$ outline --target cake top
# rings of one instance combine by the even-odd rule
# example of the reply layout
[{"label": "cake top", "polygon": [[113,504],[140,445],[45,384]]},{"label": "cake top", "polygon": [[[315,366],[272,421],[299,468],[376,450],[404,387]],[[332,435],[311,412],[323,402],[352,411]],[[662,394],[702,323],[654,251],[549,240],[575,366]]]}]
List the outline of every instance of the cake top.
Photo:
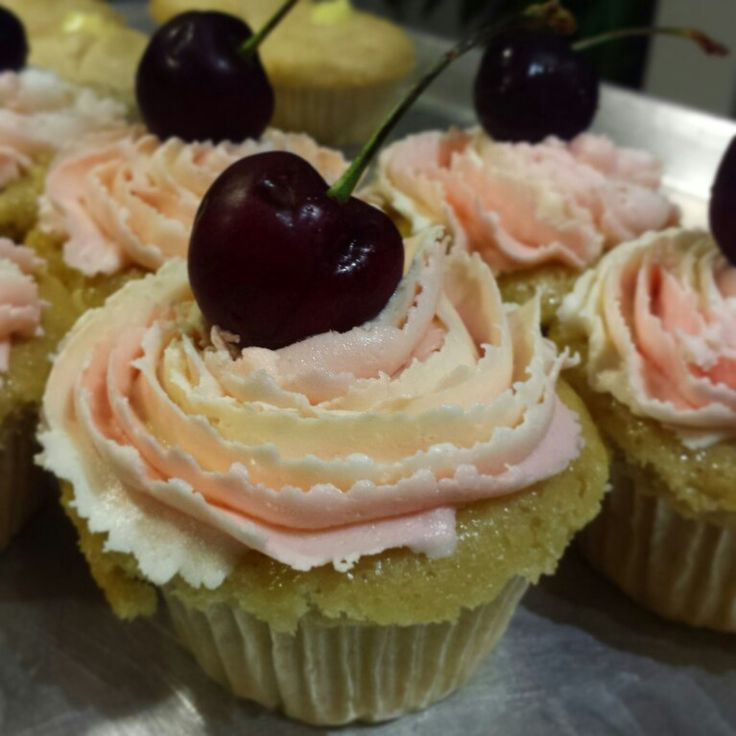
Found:
[{"label": "cake top", "polygon": [[5,185],[28,170],[36,157],[48,157],[70,143],[93,131],[108,131],[123,128],[126,109],[118,102],[98,95],[90,89],[78,87],[62,81],[54,73],[31,69],[26,69],[20,72],[0,72],[0,187]]},{"label": "cake top", "polygon": [[41,318],[43,306],[35,276],[44,266],[43,261],[35,256],[33,250],[24,246],[17,245],[7,238],[0,238],[0,374],[8,371],[10,363],[10,349],[14,338],[29,338],[42,335]]},{"label": "cake top", "polygon": [[552,137],[538,144],[494,142],[478,129],[464,130],[452,129],[446,133],[431,131],[412,135],[388,147],[380,156],[377,180],[370,193],[407,220],[413,233],[430,224],[443,224],[450,230],[456,247],[480,253],[496,273],[512,272],[544,265],[560,264],[575,270],[582,270],[597,260],[605,250],[648,231],[661,229],[676,222],[679,212],[660,191],[661,166],[652,156],[640,151],[618,148],[607,138],[584,133],[568,143]]},{"label": "cake top", "polygon": [[459,252],[447,255],[435,229],[407,246],[417,254],[395,295],[377,319],[345,333],[325,332],[279,350],[249,348],[235,352],[227,334],[205,325],[190,293],[183,261],[173,260],[148,279],[129,283],[100,309],[87,312],[73,329],[55,363],[44,400],[43,465],[74,485],[74,508],[93,530],[108,533],[107,549],[133,554],[144,578],[159,585],[178,575],[191,585],[214,588],[223,582],[245,549],[255,550],[298,571],[329,564],[348,570],[360,557],[403,546],[435,558],[451,554],[457,544],[456,509],[466,503],[508,495],[562,472],[580,453],[580,429],[576,416],[561,403],[554,388],[566,359],[540,334],[537,303],[505,308],[489,271],[479,258]]},{"label": "cake top", "polygon": [[596,267],[583,274],[559,311],[559,321],[568,336],[582,335],[587,341],[587,378],[594,391],[610,393],[635,414],[656,420],[675,432],[685,446],[692,448],[707,447],[721,441],[736,439],[736,269],[727,262],[706,232],[670,229],[618,247],[604,257]]},{"label": "cake top", "polygon": [[133,264],[153,271],[171,257],[186,257],[192,224],[203,195],[226,168],[245,156],[271,150],[284,150],[298,153],[309,161],[332,183],[347,166],[341,153],[318,145],[307,135],[268,130],[260,140],[247,140],[241,143],[186,143],[176,138],[161,140],[136,126],[124,128],[110,136],[91,136],[57,158],[50,166],[41,205],[40,224],[42,229],[65,236],[64,257],[66,264],[88,276],[116,273]]}]

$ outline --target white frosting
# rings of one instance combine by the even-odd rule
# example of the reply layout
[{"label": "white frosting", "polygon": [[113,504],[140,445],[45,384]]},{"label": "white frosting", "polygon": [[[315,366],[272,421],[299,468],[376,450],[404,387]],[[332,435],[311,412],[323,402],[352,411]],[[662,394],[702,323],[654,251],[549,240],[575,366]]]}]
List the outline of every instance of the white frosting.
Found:
[{"label": "white frosting", "polygon": [[107,131],[122,127],[125,117],[125,107],[112,99],[100,97],[90,89],[77,87],[61,80],[52,73],[33,69],[27,69],[20,72],[0,72],[0,186],[4,186],[27,171],[36,156],[50,154],[94,131]]},{"label": "white frosting", "polygon": [[406,246],[418,255],[392,298],[376,320],[344,333],[324,333],[275,351],[252,347],[233,357],[216,327],[210,341],[189,290],[184,261],[172,260],[154,276],[128,284],[101,309],[86,313],[74,328],[54,366],[44,400],[43,465],[74,485],[76,509],[93,530],[108,533],[108,549],[134,554],[145,577],[161,584],[177,573],[193,585],[215,586],[225,578],[244,544],[298,570],[330,563],[343,570],[361,556],[403,545],[431,556],[450,555],[456,545],[455,509],[458,505],[514,492],[562,471],[579,453],[582,439],[576,417],[556,398],[555,383],[565,360],[540,333],[537,301],[520,308],[504,306],[489,270],[478,257],[458,252],[447,257],[437,229]]},{"label": "white frosting", "polygon": [[647,153],[618,148],[607,138],[585,134],[567,144],[553,137],[536,145],[497,143],[477,129],[468,131],[426,132],[407,137],[384,150],[380,158],[376,185],[369,190],[410,222],[413,233],[433,223],[447,226],[457,247],[479,252],[494,271],[500,273],[557,263],[581,270],[597,260],[605,250],[649,230],[659,230],[677,221],[678,211],[660,192],[660,165]]},{"label": "white frosting", "polygon": [[245,156],[275,150],[289,151],[306,159],[332,184],[347,166],[341,153],[318,145],[306,135],[269,130],[258,140],[247,140],[241,143],[185,142],[177,138],[161,140],[138,127],[131,127],[110,139],[90,138],[58,158],[50,167],[41,204],[40,223],[43,229],[65,236],[64,257],[67,264],[88,276],[114,273],[132,264],[153,271],[172,257],[186,257],[191,229],[200,202],[216,178],[229,166]]},{"label": "white frosting", "polygon": [[560,322],[588,337],[587,377],[594,391],[608,392],[638,415],[650,417],[672,428],[689,447],[708,446],[721,440],[736,438],[736,268],[728,264],[708,234],[701,231],[670,230],[625,244],[605,256],[597,266],[582,276],[559,310]]},{"label": "white frosting", "polygon": [[44,265],[43,261],[36,257],[32,249],[17,245],[7,238],[0,238],[0,372],[6,372],[9,367],[11,345],[14,338],[18,337],[29,338],[43,334],[41,326],[41,318],[43,303],[39,296],[35,275]]}]

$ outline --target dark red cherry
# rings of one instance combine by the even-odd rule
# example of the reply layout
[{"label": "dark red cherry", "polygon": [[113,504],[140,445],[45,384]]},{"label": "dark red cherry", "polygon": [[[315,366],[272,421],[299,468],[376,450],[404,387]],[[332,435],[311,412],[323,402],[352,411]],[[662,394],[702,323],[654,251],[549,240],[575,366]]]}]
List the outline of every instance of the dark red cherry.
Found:
[{"label": "dark red cherry", "polygon": [[251,137],[259,137],[270,121],[274,108],[274,94],[257,54],[246,55],[240,50],[243,43],[253,35],[249,26],[235,16],[213,11],[190,11],[174,17],[153,35],[141,59],[136,76],[136,94],[142,117],[150,131],[162,138],[176,136],[188,141],[203,140],[227,140],[238,141]]},{"label": "dark red cherry", "polygon": [[564,38],[551,32],[514,29],[498,35],[485,49],[476,78],[474,90],[474,104],[479,121],[488,134],[496,140],[515,142],[524,141],[536,143],[551,135],[568,140],[590,127],[598,105],[599,81],[596,73],[584,57],[574,52]]},{"label": "dark red cherry", "polygon": [[401,280],[404,256],[402,238],[392,221],[381,211],[351,196],[344,204],[328,194],[328,185],[317,171],[303,159],[288,152],[268,152],[247,157],[233,164],[216,180],[201,203],[192,231],[188,259],[189,276],[193,293],[207,321],[239,337],[241,347],[254,346],[276,349],[329,330],[344,332],[375,317],[385,305]]},{"label": "dark red cherry", "polygon": [[23,24],[15,14],[6,8],[0,6],[0,71],[12,70],[17,71],[24,68],[28,54],[28,42]]},{"label": "dark red cherry", "polygon": [[736,265],[736,137],[733,138],[720,163],[712,188],[709,213],[711,231],[721,251],[732,264]]}]

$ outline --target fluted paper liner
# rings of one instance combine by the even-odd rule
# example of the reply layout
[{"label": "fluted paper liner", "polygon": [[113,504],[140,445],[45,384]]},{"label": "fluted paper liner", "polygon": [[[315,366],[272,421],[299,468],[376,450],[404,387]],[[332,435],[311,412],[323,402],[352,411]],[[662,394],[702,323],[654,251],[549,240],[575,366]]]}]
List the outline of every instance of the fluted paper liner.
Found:
[{"label": "fluted paper liner", "polygon": [[333,89],[275,86],[275,110],[272,125],[283,130],[305,132],[321,143],[334,146],[344,146],[364,143],[376,129],[391,106],[397,99],[404,82],[393,81],[359,88]]},{"label": "fluted paper liner", "polygon": [[618,585],[623,591],[641,605],[666,618],[696,626],[736,633],[736,514],[704,515],[692,518],[679,514],[666,499],[641,487],[623,475],[605,499],[602,513],[581,535],[581,548],[592,565]]},{"label": "fluted paper liner", "polygon": [[358,720],[373,721],[387,720],[424,707],[450,694],[468,679],[502,635],[528,583],[518,576],[510,581],[496,599],[473,610],[464,610],[457,621],[404,627],[345,621],[329,621],[310,615],[302,619],[295,634],[282,633],[237,607],[218,602],[202,610],[191,607],[168,589],[163,591],[176,631],[206,672],[237,695],[271,708],[277,708],[294,718],[313,724],[336,725]]},{"label": "fluted paper liner", "polygon": [[33,458],[38,449],[34,436],[37,414],[35,407],[30,406],[19,408],[8,415],[0,425],[0,549],[5,548],[10,540],[41,502],[46,477],[41,470],[34,465]]}]

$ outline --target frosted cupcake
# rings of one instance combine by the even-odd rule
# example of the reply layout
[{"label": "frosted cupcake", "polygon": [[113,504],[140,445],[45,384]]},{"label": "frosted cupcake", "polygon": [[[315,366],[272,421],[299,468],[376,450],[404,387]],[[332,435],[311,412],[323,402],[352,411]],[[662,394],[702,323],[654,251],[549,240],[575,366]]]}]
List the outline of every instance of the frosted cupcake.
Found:
[{"label": "frosted cupcake", "polygon": [[661,170],[658,162],[644,152],[618,148],[607,138],[584,133],[568,143],[552,138],[535,145],[493,142],[480,129],[454,130],[445,133],[428,132],[410,136],[385,149],[380,158],[376,180],[368,194],[400,220],[407,231],[415,232],[432,223],[445,225],[452,234],[457,248],[478,252],[498,276],[504,298],[521,304],[538,289],[542,292],[542,321],[549,322],[580,272],[598,260],[605,251],[648,230],[660,230],[678,221],[678,211],[660,191]]},{"label": "frosted cupcake", "polygon": [[[398,97],[402,86],[415,67],[414,43],[400,27],[381,17],[355,9],[349,0],[302,0],[289,13],[258,51],[275,93],[276,103],[273,125],[286,130],[305,132],[324,144],[340,146],[362,143],[367,139]],[[177,13],[192,9],[220,10],[243,17],[255,30],[264,24],[280,5],[279,0],[253,0],[243,3],[226,0],[151,0],[151,14],[162,23]]]},{"label": "frosted cupcake", "polygon": [[34,224],[37,216],[37,199],[42,188],[45,171],[51,157],[65,145],[92,131],[113,130],[123,128],[125,110],[118,102],[98,96],[90,90],[63,82],[51,73],[30,69],[19,72],[0,72],[0,234],[21,240]]},{"label": "frosted cupcake", "polygon": [[34,439],[38,407],[50,366],[49,356],[69,324],[63,321],[63,314],[49,310],[50,301],[63,305],[65,294],[63,287],[44,273],[44,263],[28,248],[20,246],[5,238],[0,238],[0,478],[0,550],[4,547],[37,505],[41,497],[42,486],[39,469],[33,465],[33,455],[37,447]]},{"label": "frosted cupcake", "polygon": [[469,677],[503,631],[525,586],[553,570],[572,534],[597,513],[607,474],[606,456],[583,405],[557,377],[566,360],[540,332],[537,300],[522,307],[504,307],[491,273],[479,257],[457,250],[448,257],[436,228],[406,246],[417,255],[393,297],[376,319],[344,333],[322,333],[275,351],[251,347],[234,353],[228,335],[206,326],[190,292],[185,262],[174,259],[146,279],[129,283],[97,310],[86,313],[73,329],[54,366],[45,397],[42,464],[64,480],[66,507],[79,530],[82,547],[95,577],[120,617],[151,614],[161,593],[179,634],[206,671],[239,695],[317,725],[387,719],[424,706],[448,694]]},{"label": "frosted cupcake", "polygon": [[736,271],[720,254],[709,235],[699,231],[671,230],[620,246],[578,281],[573,292],[564,301],[554,333],[558,341],[579,350],[586,358],[570,375],[615,452],[614,489],[605,502],[603,513],[584,534],[584,549],[591,562],[638,602],[663,616],[697,626],[736,632],[736,487],[733,480],[736,472]]},{"label": "frosted cupcake", "polygon": [[318,146],[308,136],[269,130],[258,140],[247,140],[241,143],[186,143],[176,138],[162,140],[135,126],[108,136],[92,136],[54,160],[46,178],[39,225],[28,237],[28,242],[48,260],[50,269],[72,289],[79,312],[98,304],[128,280],[157,269],[170,258],[186,256],[192,223],[202,197],[218,175],[241,157],[268,150],[284,150],[297,153],[307,160],[330,182],[338,178],[347,164],[339,152]]}]

